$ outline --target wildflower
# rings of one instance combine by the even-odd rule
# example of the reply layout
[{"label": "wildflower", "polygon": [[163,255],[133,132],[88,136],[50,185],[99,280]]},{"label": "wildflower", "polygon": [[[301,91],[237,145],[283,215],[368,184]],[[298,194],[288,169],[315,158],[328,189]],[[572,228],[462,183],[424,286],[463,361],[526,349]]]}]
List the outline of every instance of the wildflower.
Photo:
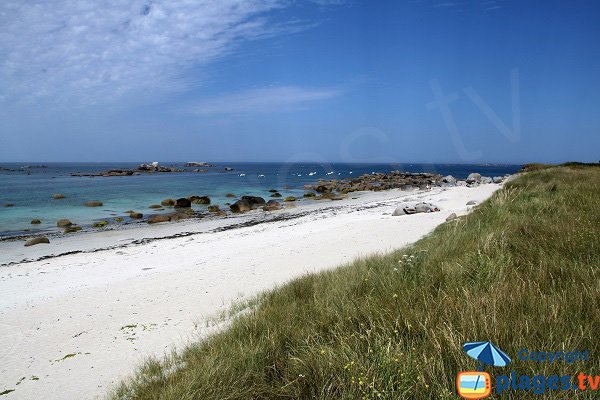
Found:
[{"label": "wildflower", "polygon": [[397,298],[399,296],[397,294],[393,294],[393,298]]},{"label": "wildflower", "polygon": [[325,354],[325,350],[322,349],[320,352],[320,354],[323,354],[321,355]]}]

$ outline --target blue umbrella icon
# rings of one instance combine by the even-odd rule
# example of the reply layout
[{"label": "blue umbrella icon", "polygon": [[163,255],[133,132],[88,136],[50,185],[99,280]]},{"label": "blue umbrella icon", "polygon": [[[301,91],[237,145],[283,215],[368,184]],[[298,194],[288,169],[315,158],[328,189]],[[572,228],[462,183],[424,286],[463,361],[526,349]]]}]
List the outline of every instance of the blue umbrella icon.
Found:
[{"label": "blue umbrella icon", "polygon": [[463,350],[471,357],[483,364],[500,367],[504,367],[510,363],[511,359],[509,356],[489,341],[484,342],[468,342],[463,345]]}]

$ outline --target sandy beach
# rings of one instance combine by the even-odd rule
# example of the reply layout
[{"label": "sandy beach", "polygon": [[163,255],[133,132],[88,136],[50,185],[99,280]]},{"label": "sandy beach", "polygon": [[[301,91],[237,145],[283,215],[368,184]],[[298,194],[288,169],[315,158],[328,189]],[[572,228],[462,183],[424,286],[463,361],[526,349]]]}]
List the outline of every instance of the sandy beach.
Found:
[{"label": "sandy beach", "polygon": [[[357,193],[345,200],[310,204],[271,213],[256,211],[240,216],[208,221],[194,220],[102,232],[87,233],[51,240],[50,244],[25,248],[22,241],[0,243],[0,333],[3,340],[0,355],[0,391],[15,389],[4,397],[10,399],[85,399],[102,398],[113,385],[128,375],[148,356],[160,356],[218,329],[213,319],[236,301],[250,298],[261,291],[275,287],[303,274],[339,266],[361,256],[389,251],[413,242],[430,232],[453,212],[459,215],[469,212],[468,200],[483,201],[502,185],[486,184],[475,187],[436,187],[429,191],[390,191]],[[420,201],[430,202],[441,208],[439,212],[392,217],[393,210],[402,203],[414,203]]]}]

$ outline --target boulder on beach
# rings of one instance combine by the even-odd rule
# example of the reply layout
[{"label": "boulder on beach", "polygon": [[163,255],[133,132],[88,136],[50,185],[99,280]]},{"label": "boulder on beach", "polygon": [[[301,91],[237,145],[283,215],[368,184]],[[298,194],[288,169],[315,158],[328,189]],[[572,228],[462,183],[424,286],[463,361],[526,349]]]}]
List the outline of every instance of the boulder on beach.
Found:
[{"label": "boulder on beach", "polygon": [[41,220],[37,219],[32,219],[31,222],[31,224],[38,225],[36,224],[41,224]]},{"label": "boulder on beach", "polygon": [[209,212],[218,212],[220,209],[219,205],[209,205],[211,206],[207,206],[209,207],[207,208]]},{"label": "boulder on beach", "polygon": [[456,177],[455,179],[452,175],[448,175],[442,178],[442,182],[452,184],[456,183]]},{"label": "boulder on beach", "polygon": [[439,208],[437,206],[430,203],[421,202],[416,204],[412,207],[408,206],[404,208],[405,213],[408,214],[424,213],[435,212],[439,211]]},{"label": "boulder on beach", "polygon": [[82,230],[83,229],[79,226],[69,226],[63,231],[65,234],[74,233]]},{"label": "boulder on beach", "polygon": [[87,207],[98,207],[103,206],[103,203],[99,201],[89,201],[83,204]]},{"label": "boulder on beach", "polygon": [[176,222],[181,220],[188,219],[190,218],[190,214],[185,212],[175,212],[168,215],[169,217],[169,221],[172,222]]},{"label": "boulder on beach", "polygon": [[456,219],[457,218],[457,214],[455,213],[451,213],[446,219],[446,221],[451,221]]},{"label": "boulder on beach", "polygon": [[103,221],[99,221],[94,223],[92,226],[95,228],[102,228],[108,225],[109,223],[108,221],[104,220]]},{"label": "boulder on beach", "polygon": [[303,194],[303,197],[307,198],[311,198],[316,196],[316,194],[312,192],[307,192]]},{"label": "boulder on beach", "polygon": [[290,196],[286,197],[283,201],[288,202],[295,202],[297,200],[296,197],[292,196]]},{"label": "boulder on beach", "polygon": [[473,200],[471,200],[467,202],[466,205],[476,205],[477,203],[477,201]]},{"label": "boulder on beach", "polygon": [[263,211],[274,211],[279,210],[282,208],[280,203],[278,201],[274,200],[269,200],[263,208]]},{"label": "boulder on beach", "polygon": [[143,214],[138,212],[131,212],[129,215],[130,218],[135,219],[139,219],[143,218]]},{"label": "boulder on beach", "polygon": [[180,198],[176,200],[175,205],[176,208],[190,208],[191,206],[191,201],[187,198]]},{"label": "boulder on beach", "polygon": [[151,224],[165,222],[169,222],[170,220],[170,216],[166,214],[157,214],[153,215],[150,215],[148,219],[147,223]]},{"label": "boulder on beach", "polygon": [[55,199],[63,199],[66,197],[62,194],[53,194],[52,198],[53,197]]},{"label": "boulder on beach", "polygon": [[493,178],[492,180],[494,184],[495,182],[496,184],[501,183],[504,181],[504,177],[498,176],[494,177]]},{"label": "boulder on beach", "polygon": [[192,196],[188,199],[194,204],[200,204],[207,205],[211,203],[211,201],[209,197],[207,196]]},{"label": "boulder on beach", "polygon": [[493,182],[493,179],[489,177],[484,176],[484,177],[481,178],[481,183],[485,184],[489,184]]},{"label": "boulder on beach", "polygon": [[39,244],[49,244],[50,242],[48,238],[46,237],[35,237],[37,238],[32,238],[27,240],[24,245],[26,247],[27,247]]},{"label": "boulder on beach", "polygon": [[400,216],[405,215],[407,214],[404,209],[403,207],[397,207],[392,214],[392,216]]},{"label": "boulder on beach", "polygon": [[252,205],[249,201],[245,199],[242,199],[237,201],[229,207],[233,213],[241,213],[249,211],[252,209]]},{"label": "boulder on beach", "polygon": [[68,227],[72,225],[73,225],[71,221],[67,219],[61,219],[57,221],[57,227]]},{"label": "boulder on beach", "polygon": [[164,206],[175,206],[176,202],[174,199],[168,198],[170,199],[166,199],[162,201],[161,200],[161,205]]},{"label": "boulder on beach", "polygon": [[481,175],[478,173],[470,173],[467,178],[466,181],[468,183],[479,183],[481,179]]}]

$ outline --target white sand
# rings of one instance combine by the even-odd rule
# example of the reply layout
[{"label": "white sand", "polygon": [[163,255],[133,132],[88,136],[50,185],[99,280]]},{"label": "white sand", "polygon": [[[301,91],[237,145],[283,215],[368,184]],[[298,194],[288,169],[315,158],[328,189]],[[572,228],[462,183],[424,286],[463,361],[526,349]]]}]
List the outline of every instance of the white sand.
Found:
[{"label": "white sand", "polygon": [[[15,389],[5,399],[86,399],[102,397],[117,382],[132,372],[148,356],[162,354],[208,333],[207,319],[228,308],[232,301],[246,298],[308,272],[328,269],[375,252],[385,252],[413,242],[431,231],[451,213],[468,213],[467,200],[483,201],[501,186],[490,184],[474,188],[458,187],[421,192],[392,191],[360,194],[359,198],[303,206],[265,216],[261,210],[244,216],[217,221],[188,221],[177,224],[164,224],[117,231],[84,234],[62,239],[53,239],[51,244],[25,248],[21,243],[0,243],[0,264],[8,262],[77,250],[87,251],[118,245],[123,247],[61,256],[43,260],[0,267],[0,390]],[[434,202],[442,212],[395,217],[390,214],[406,198]],[[189,236],[131,244],[134,239],[174,235],[179,232],[191,232]],[[268,220],[249,226],[219,231],[214,230],[240,221]],[[268,222],[272,218],[281,215],[295,218]]]}]

